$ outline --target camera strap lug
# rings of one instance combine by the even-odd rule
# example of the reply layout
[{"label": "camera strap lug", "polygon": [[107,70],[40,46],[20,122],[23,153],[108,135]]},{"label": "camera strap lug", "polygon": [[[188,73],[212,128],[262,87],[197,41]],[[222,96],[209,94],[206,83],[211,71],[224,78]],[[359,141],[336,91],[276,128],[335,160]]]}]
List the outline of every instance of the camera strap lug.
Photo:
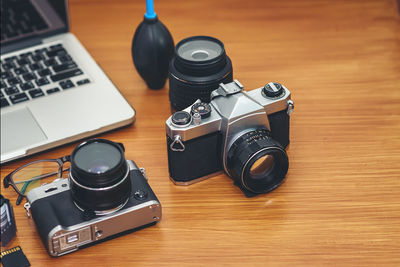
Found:
[{"label": "camera strap lug", "polygon": [[148,178],[146,174],[145,168],[141,167],[139,169],[142,174],[147,181],[148,179]]},{"label": "camera strap lug", "polygon": [[290,116],[292,113],[294,109],[294,102],[292,100],[288,100],[287,103],[288,107],[287,108],[287,114]]},{"label": "camera strap lug", "polygon": [[[170,145],[170,149],[175,152],[181,152],[185,151],[185,147],[181,140],[181,136],[177,135],[174,136],[174,140]],[[176,147],[176,145],[180,146],[180,148],[178,147]]]},{"label": "camera strap lug", "polygon": [[24,205],[24,207],[26,211],[27,217],[30,218],[31,216],[30,211],[30,207],[31,207],[29,202],[26,202]]}]

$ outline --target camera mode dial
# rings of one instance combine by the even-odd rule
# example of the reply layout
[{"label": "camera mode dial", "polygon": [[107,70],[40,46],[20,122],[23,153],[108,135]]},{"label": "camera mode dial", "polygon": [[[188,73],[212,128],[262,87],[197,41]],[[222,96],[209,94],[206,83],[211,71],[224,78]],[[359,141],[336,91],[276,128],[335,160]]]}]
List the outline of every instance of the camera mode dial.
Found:
[{"label": "camera mode dial", "polygon": [[273,82],[269,82],[271,83],[266,84],[262,90],[262,91],[265,96],[273,98],[278,97],[285,91],[280,83]]}]

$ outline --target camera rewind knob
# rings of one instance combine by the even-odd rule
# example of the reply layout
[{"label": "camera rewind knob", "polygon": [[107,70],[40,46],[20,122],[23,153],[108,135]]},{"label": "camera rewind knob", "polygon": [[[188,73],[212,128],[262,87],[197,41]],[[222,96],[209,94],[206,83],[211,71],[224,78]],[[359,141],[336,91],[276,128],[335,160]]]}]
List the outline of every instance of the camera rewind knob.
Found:
[{"label": "camera rewind knob", "polygon": [[281,95],[283,91],[283,88],[281,84],[275,82],[271,82],[267,84],[266,84],[262,90],[262,92],[266,95],[264,96],[271,97],[277,97]]}]

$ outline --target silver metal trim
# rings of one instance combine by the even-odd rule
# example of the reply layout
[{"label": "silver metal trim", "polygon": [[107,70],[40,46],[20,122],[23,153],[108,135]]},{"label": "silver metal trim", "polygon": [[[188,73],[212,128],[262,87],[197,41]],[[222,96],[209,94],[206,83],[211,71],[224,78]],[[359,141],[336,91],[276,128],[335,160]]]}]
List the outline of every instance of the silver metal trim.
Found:
[{"label": "silver metal trim", "polygon": [[287,103],[288,107],[287,108],[287,113],[289,116],[293,113],[294,109],[294,102],[292,100],[288,100]]},{"label": "silver metal trim", "polygon": [[[82,185],[76,181],[73,177],[72,173],[70,171],[68,177],[75,185],[76,185],[87,190],[92,191],[104,191],[109,190],[113,188],[118,186],[126,180],[129,175],[130,169],[128,165],[128,167],[125,176],[117,183],[111,186],[100,188],[93,188]],[[71,184],[71,181],[70,182]]]},{"label": "silver metal trim", "polygon": [[[170,144],[170,149],[175,152],[181,152],[185,151],[185,146],[182,141],[180,136],[179,135],[175,135],[174,137],[174,141]],[[178,144],[183,148],[174,148],[175,143],[176,144]]]},{"label": "silver metal trim", "polygon": [[[77,250],[79,247],[89,243],[104,239],[110,236],[154,222],[160,221],[162,216],[162,210],[161,205],[157,200],[152,200],[141,204],[120,210],[110,214],[106,215],[68,227],[63,227],[59,225],[55,226],[49,233],[47,237],[47,243],[48,251],[51,256],[60,256]],[[85,231],[89,226],[90,230],[90,240],[85,240],[81,243],[78,242],[63,250],[62,251],[60,246],[54,246],[54,244],[62,238],[66,238],[69,234],[78,233],[81,231]],[[101,230],[102,235],[97,235],[95,234]]]},{"label": "silver metal trim", "polygon": [[176,185],[181,186],[187,186],[196,183],[200,182],[218,175],[223,173],[223,171],[219,171],[208,175],[188,181],[184,182],[179,181],[175,181],[172,177],[169,177],[172,182]]},{"label": "silver metal trim", "polygon": [[[114,208],[102,211],[92,211],[98,216],[103,216],[120,210],[126,205],[129,200],[129,197],[128,197],[125,202]],[[80,210],[83,212],[86,210],[82,208],[77,204],[77,203],[73,201],[74,205]]]}]

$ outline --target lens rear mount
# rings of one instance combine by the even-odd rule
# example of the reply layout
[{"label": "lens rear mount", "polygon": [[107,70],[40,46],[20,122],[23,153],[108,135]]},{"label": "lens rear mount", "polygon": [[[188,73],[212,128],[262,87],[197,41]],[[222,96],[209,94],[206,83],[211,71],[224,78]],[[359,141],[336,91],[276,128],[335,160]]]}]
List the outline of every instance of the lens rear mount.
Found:
[{"label": "lens rear mount", "polygon": [[251,192],[251,194],[255,194],[266,193],[278,187],[283,181],[288,170],[288,158],[286,152],[282,146],[270,137],[270,132],[266,129],[257,129],[244,134],[235,141],[229,149],[227,157],[227,169],[231,177],[242,190]]}]

